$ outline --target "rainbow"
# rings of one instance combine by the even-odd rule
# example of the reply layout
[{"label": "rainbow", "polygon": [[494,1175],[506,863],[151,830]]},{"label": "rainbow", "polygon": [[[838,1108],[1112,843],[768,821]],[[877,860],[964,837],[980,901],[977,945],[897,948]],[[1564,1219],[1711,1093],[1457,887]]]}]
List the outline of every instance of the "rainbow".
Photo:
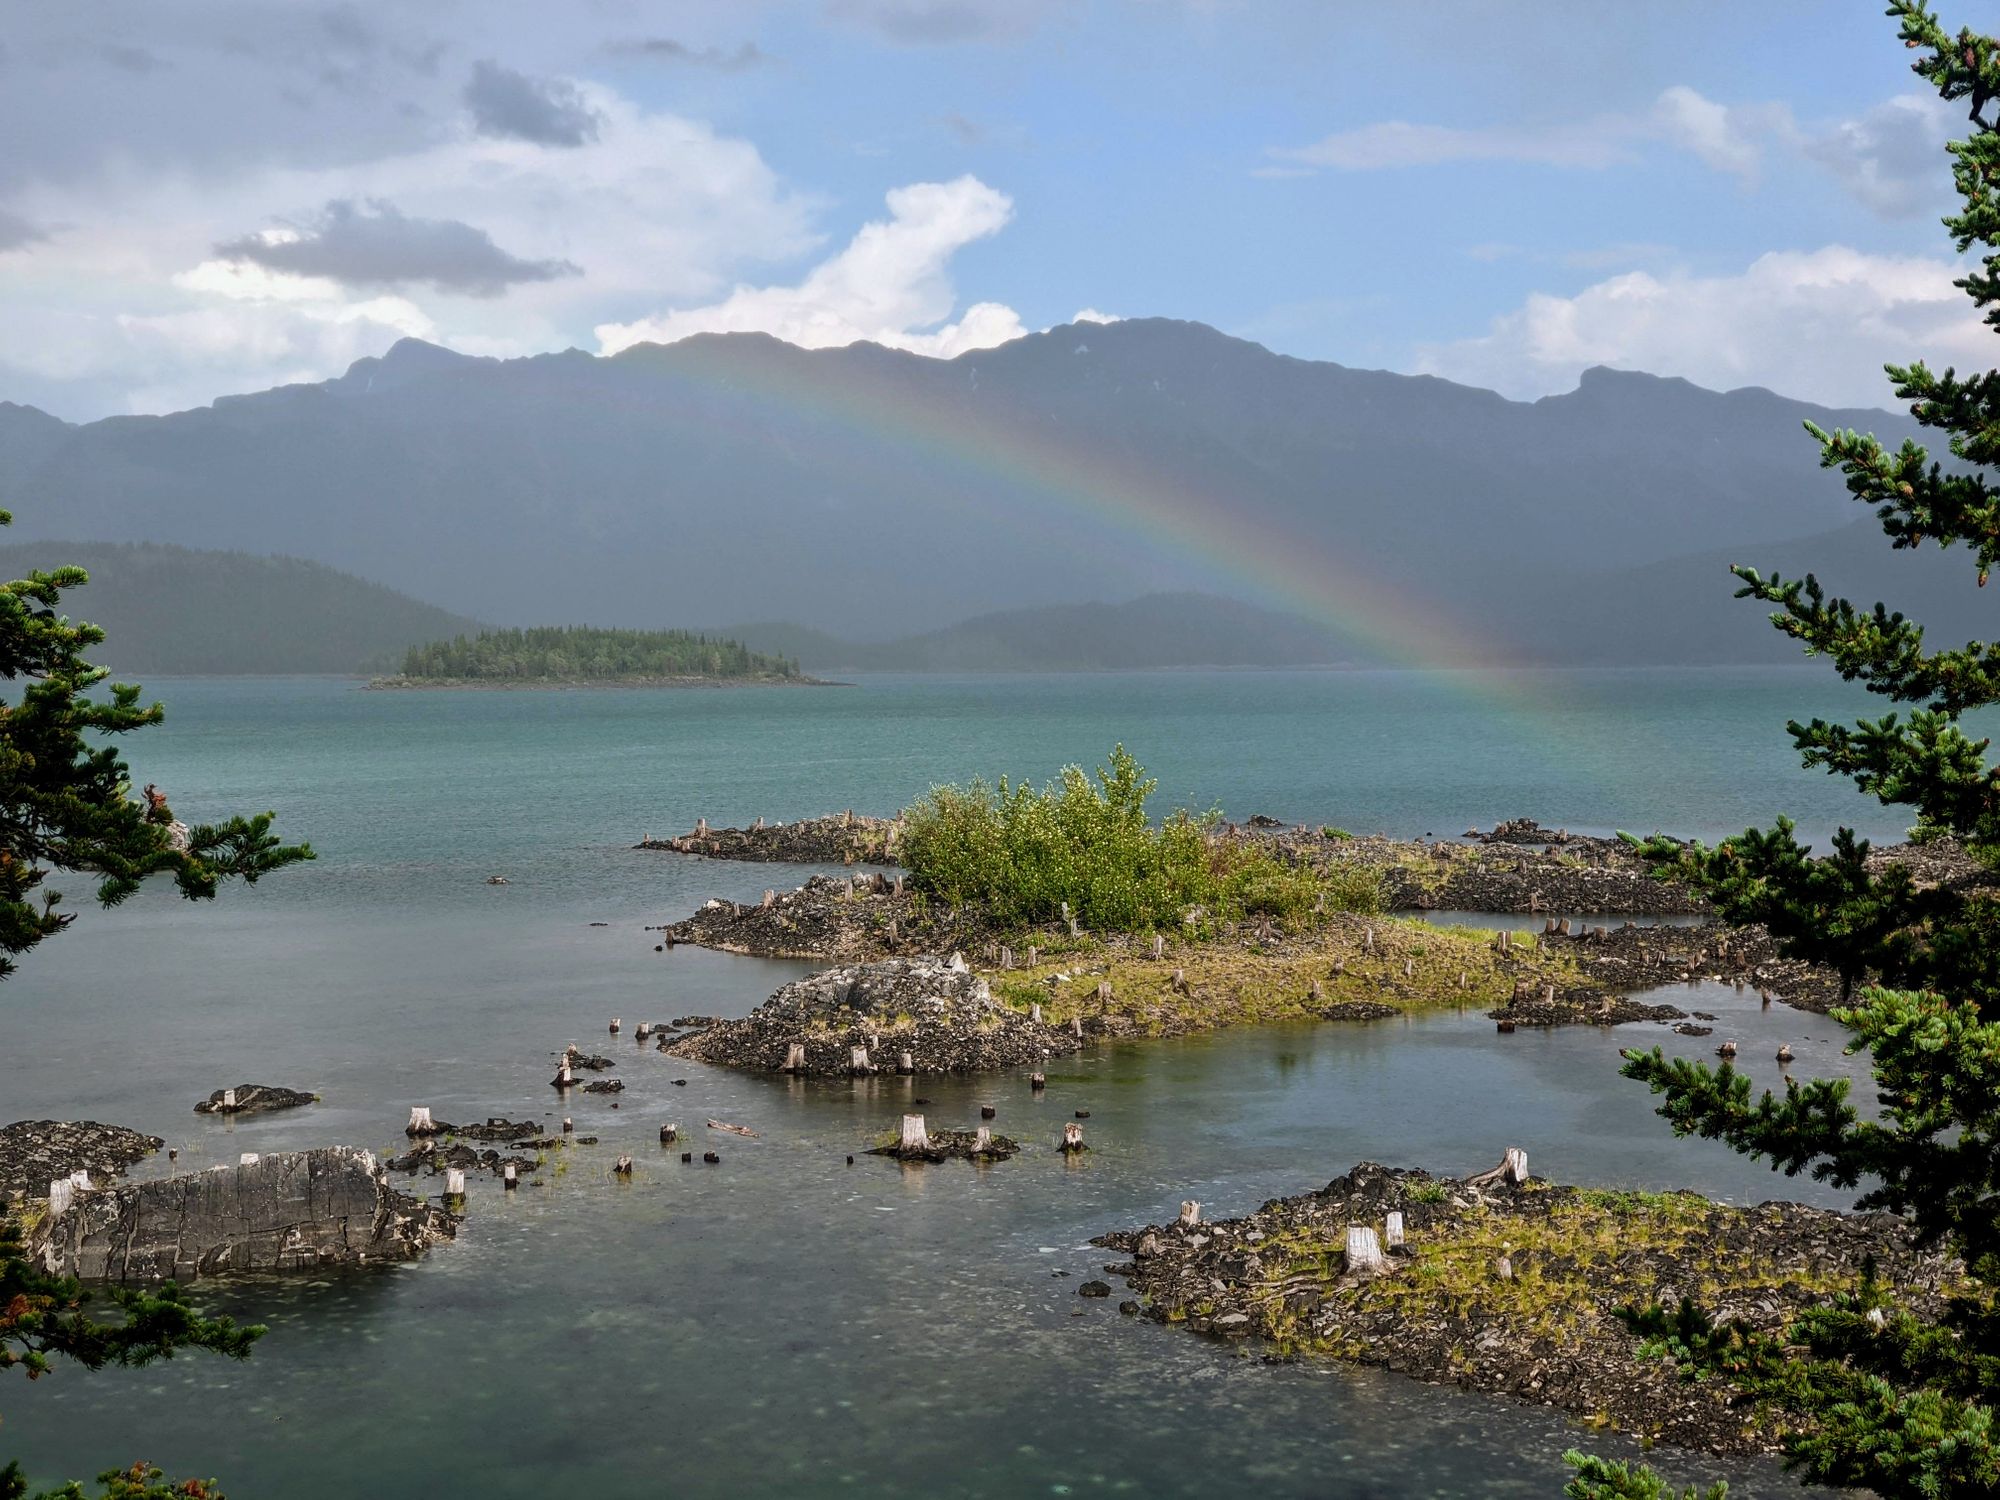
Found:
[{"label": "rainbow", "polygon": [[838,387],[800,379],[801,361],[771,359],[764,340],[704,337],[699,361],[664,357],[670,346],[638,345],[611,358],[645,358],[671,380],[705,392],[749,388],[799,414],[833,423],[860,440],[894,445],[941,467],[998,482],[1039,499],[1053,520],[1085,516],[1221,576],[1254,601],[1305,617],[1403,667],[1464,670],[1469,690],[1484,696],[1519,698],[1522,684],[1499,684],[1494,670],[1504,665],[1489,636],[1457,620],[1434,598],[1417,596],[1372,577],[1362,563],[1231,511],[1223,497],[1199,485],[1027,427],[984,422],[961,401],[926,401],[915,407],[889,380],[857,380]]}]

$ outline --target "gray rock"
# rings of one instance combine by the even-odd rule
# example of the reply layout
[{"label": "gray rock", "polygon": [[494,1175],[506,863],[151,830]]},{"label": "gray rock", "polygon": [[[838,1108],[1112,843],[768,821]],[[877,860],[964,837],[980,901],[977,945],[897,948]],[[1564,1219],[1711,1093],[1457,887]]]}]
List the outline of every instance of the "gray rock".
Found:
[{"label": "gray rock", "polygon": [[[219,1089],[194,1106],[195,1112],[219,1114],[259,1113],[300,1107],[318,1102],[318,1095],[273,1085],[239,1084],[232,1091]],[[234,1104],[225,1104],[225,1095],[234,1092]]]},{"label": "gray rock", "polygon": [[95,1179],[110,1179],[166,1144],[162,1138],[97,1121],[17,1121],[0,1129],[0,1204],[44,1199],[51,1182],[83,1169]]},{"label": "gray rock", "polygon": [[94,1281],[133,1282],[181,1281],[228,1272],[313,1270],[337,1266],[408,1260],[454,1235],[460,1219],[437,1207],[389,1188],[372,1154],[349,1146],[264,1155],[254,1162],[79,1195],[69,1209],[39,1225],[28,1248],[48,1271]]},{"label": "gray rock", "polygon": [[1038,1022],[992,998],[988,983],[959,963],[930,955],[831,969],[784,986],[746,1019],[720,1021],[704,1031],[677,1039],[665,1049],[671,1055],[763,1071],[783,1069],[793,1044],[803,1047],[803,1073],[816,1076],[851,1076],[855,1046],[867,1047],[870,1071],[895,1072],[901,1053],[908,1052],[916,1074],[961,1073],[1036,1066],[1050,1057],[1079,1051],[1082,1043],[1067,1029]]}]

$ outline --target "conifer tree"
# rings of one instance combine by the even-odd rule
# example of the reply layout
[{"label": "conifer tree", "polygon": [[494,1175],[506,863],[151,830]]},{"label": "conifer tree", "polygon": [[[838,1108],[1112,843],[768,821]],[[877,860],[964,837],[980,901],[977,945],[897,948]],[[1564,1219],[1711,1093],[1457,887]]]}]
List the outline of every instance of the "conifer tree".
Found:
[{"label": "conifer tree", "polygon": [[[1651,1052],[1627,1051],[1624,1074],[1651,1085],[1676,1133],[1715,1138],[1782,1171],[1861,1191],[1859,1206],[1905,1214],[1922,1240],[1963,1259],[1966,1282],[1939,1319],[1921,1318],[1865,1270],[1859,1292],[1804,1314],[1779,1338],[1716,1322],[1696,1307],[1629,1309],[1625,1319],[1655,1347],[1670,1347],[1689,1378],[1726,1378],[1785,1422],[1787,1460],[1810,1482],[1872,1489],[1886,1499],[2000,1496],[2000,1456],[1992,1426],[2000,1369],[2000,1023],[1985,1018],[2000,991],[2000,773],[1961,722],[1968,712],[2000,701],[2000,642],[1929,650],[1920,625],[1878,604],[1867,610],[1828,594],[1814,577],[1790,580],[1739,567],[1740,594],[1774,606],[1773,624],[1872,692],[1910,709],[1848,724],[1793,722],[1788,728],[1807,765],[1844,777],[1885,804],[1915,809],[1915,841],[1954,845],[1970,857],[1962,874],[1927,885],[1844,829],[1825,858],[1814,859],[1788,820],[1704,847],[1649,840],[1643,851],[1666,871],[1704,890],[1726,922],[1766,924],[1791,954],[1831,965],[1843,977],[1843,1005],[1833,1013],[1869,1058],[1880,1118],[1862,1118],[1844,1081],[1813,1081],[1757,1096],[1729,1062],[1715,1069]],[[1886,367],[1893,388],[1921,426],[1945,435],[1949,466],[1912,440],[1892,450],[1870,435],[1808,428],[1857,501],[1873,506],[1894,548],[1963,546],[1982,586],[2000,553],[2000,371],[1962,375],[1917,364]],[[1961,253],[1982,252],[1958,284],[1997,330],[2000,322],[2000,43],[1967,30],[1947,33],[1924,0],[1896,0],[1888,6],[1920,77],[1970,113],[1971,136],[1948,147],[1960,208],[1944,221]],[[1571,1454],[1570,1495],[1588,1499],[1667,1494],[1656,1475]]]},{"label": "conifer tree", "polygon": [[[85,658],[104,633],[58,613],[62,593],[88,582],[82,569],[67,567],[0,584],[0,675],[11,687],[0,707],[0,980],[15,970],[14,958],[66,928],[74,917],[45,883],[53,872],[79,872],[95,878],[99,902],[109,907],[132,896],[149,877],[166,876],[189,899],[211,899],[223,881],[237,877],[246,882],[313,855],[309,845],[280,845],[269,812],[191,828],[175,819],[165,795],[150,785],[135,797],[128,768],[109,738],[161,722],[161,706],[140,706],[138,687],[112,685],[104,697],[90,696],[109,674]],[[86,1310],[90,1295],[73,1279],[47,1275],[24,1254],[19,1227],[0,1214],[0,1373],[17,1367],[31,1380],[49,1372],[54,1355],[87,1369],[146,1364],[187,1348],[241,1358],[264,1330],[198,1314],[172,1284],[150,1291],[115,1289],[109,1295],[122,1316],[115,1322],[97,1322]],[[201,1481],[169,1482],[147,1464],[101,1474],[104,1500],[165,1500],[168,1496],[221,1498]],[[0,1500],[18,1500],[28,1489],[17,1464],[0,1467]],[[40,1500],[83,1500],[84,1491],[72,1482]]]}]

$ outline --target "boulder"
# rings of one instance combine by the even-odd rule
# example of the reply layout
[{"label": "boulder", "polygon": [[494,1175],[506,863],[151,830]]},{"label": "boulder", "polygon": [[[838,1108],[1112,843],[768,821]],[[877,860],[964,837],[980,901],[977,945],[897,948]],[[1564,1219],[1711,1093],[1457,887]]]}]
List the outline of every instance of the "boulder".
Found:
[{"label": "boulder", "polygon": [[239,1084],[232,1090],[219,1089],[193,1107],[196,1113],[221,1114],[259,1113],[300,1107],[318,1102],[318,1095],[272,1085]]},{"label": "boulder", "polygon": [[456,1234],[458,1216],[390,1188],[372,1153],[346,1146],[264,1155],[247,1163],[77,1195],[70,1207],[38,1225],[28,1249],[49,1272],[94,1281],[137,1283],[186,1280],[229,1272],[285,1272],[409,1260]]}]

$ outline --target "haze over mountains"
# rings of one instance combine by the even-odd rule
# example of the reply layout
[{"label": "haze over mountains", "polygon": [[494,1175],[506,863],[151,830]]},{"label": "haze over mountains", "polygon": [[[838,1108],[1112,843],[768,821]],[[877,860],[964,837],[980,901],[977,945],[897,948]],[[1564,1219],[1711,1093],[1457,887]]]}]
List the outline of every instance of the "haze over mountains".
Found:
[{"label": "haze over mountains", "polygon": [[1063,327],[946,361],[867,346],[806,352],[761,335],[705,336],[601,359],[577,351],[502,363],[408,341],[333,380],[229,399],[189,412],[69,425],[35,409],[0,403],[0,492],[18,519],[9,540],[148,541],[291,555],[361,575],[460,615],[497,622],[702,627],[759,619],[802,627],[789,644],[758,626],[749,643],[799,655],[808,665],[1085,666],[1394,660],[1397,620],[1439,625],[1410,650],[1426,660],[1464,659],[1617,662],[1785,660],[1793,654],[1751,607],[1731,600],[1730,559],[1793,573],[1813,566],[1838,591],[1909,608],[1946,637],[1973,634],[1980,599],[1963,558],[1893,553],[1816,459],[1803,419],[1901,438],[1910,424],[1883,411],[1829,411],[1758,390],[1712,393],[1678,380],[1594,369],[1568,394],[1523,404],[1448,382],[1291,359],[1196,324],[1154,319]]}]

